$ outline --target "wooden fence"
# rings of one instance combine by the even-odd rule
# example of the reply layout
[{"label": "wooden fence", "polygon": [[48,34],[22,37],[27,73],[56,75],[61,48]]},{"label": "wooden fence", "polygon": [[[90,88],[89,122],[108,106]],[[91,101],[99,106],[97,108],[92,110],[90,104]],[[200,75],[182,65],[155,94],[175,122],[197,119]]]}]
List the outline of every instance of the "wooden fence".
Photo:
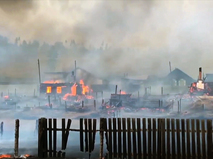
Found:
[{"label": "wooden fence", "polygon": [[71,119],[67,119],[67,126],[65,126],[65,119],[62,119],[62,128],[57,128],[57,119],[49,119],[41,118],[39,121],[39,134],[38,153],[38,157],[46,157],[65,156],[65,152],[57,152],[56,148],[57,142],[56,144],[57,131],[62,131],[62,150],[66,149],[67,142],[69,134],[69,131],[79,131],[80,147],[80,151],[91,153],[95,148],[95,140],[96,132],[99,132],[100,136],[100,158],[103,158],[103,145],[106,144],[107,152],[106,156],[110,159],[115,158],[141,159],[142,158],[182,158],[206,158],[213,159],[212,144],[212,120],[186,119],[169,119],[133,118],[101,118],[100,121],[99,128],[97,131],[97,119],[80,119],[80,129],[71,129]]}]

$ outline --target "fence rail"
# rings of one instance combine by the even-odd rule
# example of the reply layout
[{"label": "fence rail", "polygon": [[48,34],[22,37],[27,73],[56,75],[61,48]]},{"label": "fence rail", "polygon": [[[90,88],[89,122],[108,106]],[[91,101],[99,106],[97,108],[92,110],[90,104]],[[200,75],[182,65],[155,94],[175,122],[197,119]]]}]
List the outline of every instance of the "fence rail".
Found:
[{"label": "fence rail", "polygon": [[[68,118],[67,122],[63,118],[61,128],[57,128],[57,119],[49,119],[41,118],[39,121],[38,157],[48,157],[65,156],[64,150],[67,148],[67,144],[70,131],[79,131],[80,147],[80,151],[91,153],[95,150],[95,142],[97,131],[100,135],[100,158],[103,158],[103,145],[105,144],[108,152],[106,156],[111,159],[113,158],[132,158],[136,159],[147,158],[176,158],[180,157],[185,158],[213,158],[212,143],[212,120],[186,119],[175,119],[135,118],[100,118],[99,127],[97,130],[97,119],[80,119],[79,125],[79,129],[70,129],[72,120]],[[62,131],[62,136],[61,151],[57,151],[57,132]]]}]

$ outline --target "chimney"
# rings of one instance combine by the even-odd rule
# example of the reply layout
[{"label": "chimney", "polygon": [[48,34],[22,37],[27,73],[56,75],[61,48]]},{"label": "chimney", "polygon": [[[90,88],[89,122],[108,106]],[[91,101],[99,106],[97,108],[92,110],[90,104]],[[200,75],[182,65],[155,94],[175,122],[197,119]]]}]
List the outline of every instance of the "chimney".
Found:
[{"label": "chimney", "polygon": [[202,80],[202,67],[200,67],[199,70],[199,80]]}]

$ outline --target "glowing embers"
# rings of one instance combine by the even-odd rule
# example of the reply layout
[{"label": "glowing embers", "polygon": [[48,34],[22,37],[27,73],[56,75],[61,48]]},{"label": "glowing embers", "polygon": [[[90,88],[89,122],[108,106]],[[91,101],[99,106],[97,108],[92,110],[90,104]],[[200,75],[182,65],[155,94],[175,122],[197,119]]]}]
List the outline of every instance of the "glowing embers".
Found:
[{"label": "glowing embers", "polygon": [[48,86],[47,88],[46,86],[46,93],[48,94],[52,92],[52,87]]},{"label": "glowing embers", "polygon": [[0,158],[12,158],[14,156],[7,154],[2,154],[1,156],[0,154]]},{"label": "glowing embers", "polygon": [[57,87],[56,90],[57,94],[61,94],[62,92],[62,87]]}]

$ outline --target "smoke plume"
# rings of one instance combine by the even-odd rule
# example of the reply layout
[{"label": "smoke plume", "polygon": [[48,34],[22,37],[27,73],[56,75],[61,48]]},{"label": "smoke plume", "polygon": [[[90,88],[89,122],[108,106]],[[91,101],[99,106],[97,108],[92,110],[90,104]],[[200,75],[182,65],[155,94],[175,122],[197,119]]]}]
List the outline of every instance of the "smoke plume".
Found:
[{"label": "smoke plume", "polygon": [[[122,74],[127,72],[130,74],[149,74],[166,75],[169,71],[169,67],[168,62],[171,61],[173,70],[176,66],[195,78],[197,78],[198,71],[198,67],[202,66],[205,72],[211,72],[211,47],[213,42],[210,35],[213,30],[212,25],[212,9],[213,2],[209,1],[156,1],[158,0],[146,1],[73,1],[45,0],[39,1],[11,0],[0,0],[0,34],[9,38],[12,43],[16,37],[21,37],[22,40],[32,41],[35,39],[41,43],[46,42],[51,44],[60,41],[65,45],[69,46],[70,41],[73,40],[85,49],[76,53],[73,49],[69,50],[67,54],[61,54],[58,58],[56,70],[66,70],[72,68],[74,59],[76,59],[79,66],[84,68],[93,73],[106,77],[110,74]],[[4,58],[10,63],[5,54]],[[68,40],[68,44],[64,43]]]}]

